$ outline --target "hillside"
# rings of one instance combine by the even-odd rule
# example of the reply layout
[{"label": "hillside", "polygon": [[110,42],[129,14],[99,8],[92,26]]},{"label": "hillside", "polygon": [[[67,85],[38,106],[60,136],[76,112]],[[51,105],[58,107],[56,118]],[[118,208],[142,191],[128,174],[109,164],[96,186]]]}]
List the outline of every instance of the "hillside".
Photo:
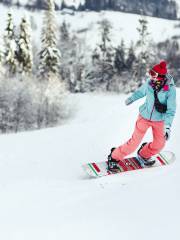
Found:
[{"label": "hillside", "polygon": [[[105,159],[111,147],[116,146],[128,139],[133,130],[139,104],[144,100],[138,101],[128,107],[124,105],[125,95],[83,94],[83,95],[70,95],[70,101],[76,103],[78,111],[75,117],[66,124],[60,127],[38,131],[17,134],[1,135],[0,140],[1,151],[0,158],[0,239],[7,240],[55,240],[59,239],[68,240],[77,239],[81,240],[116,239],[120,238],[124,240],[156,240],[160,239],[167,240],[171,239],[176,240],[180,239],[179,224],[180,208],[179,204],[180,198],[179,176],[180,168],[180,151],[178,147],[178,140],[180,136],[179,126],[180,116],[180,110],[178,105],[177,114],[173,125],[171,138],[164,149],[173,151],[176,155],[176,162],[171,166],[128,173],[97,179],[89,179],[81,169],[81,164],[90,161],[97,161]],[[144,140],[150,140],[151,135],[149,131]],[[177,100],[180,101],[180,92],[178,88]]]},{"label": "hillside", "polygon": [[[140,16],[135,14],[126,13],[109,11],[95,12],[75,12],[74,15],[66,14],[60,11],[57,14],[57,21],[60,26],[64,20],[69,24],[69,30],[71,33],[75,32],[79,37],[83,39],[90,48],[94,47],[98,43],[100,38],[99,27],[98,23],[103,17],[109,20],[112,26],[111,37],[113,46],[117,46],[121,41],[121,39],[124,39],[125,45],[129,45],[131,41],[136,42],[139,36],[137,29],[139,25],[139,21]],[[18,25],[21,19],[24,15],[28,16],[31,22],[32,22],[33,30],[32,34],[35,44],[39,45],[40,40],[40,36],[42,28],[43,12],[39,11],[28,11],[24,9],[20,8],[8,8],[0,4],[1,23],[0,28],[0,32],[4,33],[3,32],[6,26],[7,13],[10,9],[12,11],[15,24]],[[179,36],[179,29],[175,26],[179,24],[179,21],[173,20],[175,21],[163,19],[151,17],[147,17],[148,25],[150,36],[149,36],[152,41],[158,42],[163,41],[174,36]],[[0,41],[2,41],[1,37]]]},{"label": "hillside", "polygon": [[[97,11],[108,10],[126,12],[139,14],[143,14],[149,16],[171,19],[177,19],[178,12],[177,9],[177,2],[174,0],[173,1],[165,0],[153,1],[155,0],[133,0],[135,1],[127,0],[97,0],[99,1],[93,0],[55,0],[56,8],[58,10],[66,9],[66,8],[74,10],[85,11],[90,10]],[[45,1],[37,0],[29,0],[31,1],[23,0],[0,0],[3,4],[12,6],[14,5],[32,9],[45,9],[46,7]]]}]

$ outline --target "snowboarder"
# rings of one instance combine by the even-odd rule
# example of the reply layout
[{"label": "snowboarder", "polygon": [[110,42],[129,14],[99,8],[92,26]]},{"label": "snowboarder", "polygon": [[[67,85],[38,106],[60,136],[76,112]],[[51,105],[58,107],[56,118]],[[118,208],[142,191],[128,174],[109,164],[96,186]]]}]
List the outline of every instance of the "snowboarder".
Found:
[{"label": "snowboarder", "polygon": [[139,111],[139,115],[135,125],[135,129],[131,138],[127,142],[120,146],[116,148],[112,148],[110,153],[108,157],[108,166],[109,170],[114,171],[118,168],[118,162],[123,159],[128,155],[135,151],[142,140],[145,134],[149,127],[153,128],[152,129],[153,137],[153,141],[148,143],[143,143],[137,152],[137,156],[140,162],[147,166],[152,165],[156,162],[150,158],[154,155],[160,152],[165,145],[165,141],[170,138],[171,128],[172,122],[175,115],[176,109],[176,90],[173,78],[167,71],[167,65],[165,61],[162,61],[158,64],[154,65],[150,71],[145,83],[139,88],[129,97],[126,99],[125,104],[129,105],[135,101],[146,96],[146,99],[144,104],[140,106]]}]

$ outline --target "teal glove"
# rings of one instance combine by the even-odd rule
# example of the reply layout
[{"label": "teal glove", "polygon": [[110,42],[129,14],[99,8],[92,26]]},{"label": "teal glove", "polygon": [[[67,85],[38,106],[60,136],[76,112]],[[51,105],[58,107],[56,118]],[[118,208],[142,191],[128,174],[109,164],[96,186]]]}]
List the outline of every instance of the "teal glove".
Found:
[{"label": "teal glove", "polygon": [[169,140],[171,132],[170,126],[165,126],[164,133],[166,134],[164,135],[166,140]]},{"label": "teal glove", "polygon": [[125,101],[125,105],[130,105],[133,101],[131,97],[127,98]]}]

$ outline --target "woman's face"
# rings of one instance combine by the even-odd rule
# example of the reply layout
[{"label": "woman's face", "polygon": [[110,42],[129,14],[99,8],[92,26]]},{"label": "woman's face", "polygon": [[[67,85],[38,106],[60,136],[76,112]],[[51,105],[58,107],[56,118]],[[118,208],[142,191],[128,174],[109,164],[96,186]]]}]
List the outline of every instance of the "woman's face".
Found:
[{"label": "woman's face", "polygon": [[156,72],[152,69],[149,71],[149,75],[151,79],[151,80],[155,81],[154,82],[163,80],[164,78],[164,77]]},{"label": "woman's face", "polygon": [[156,81],[158,81],[158,78],[154,76],[152,76],[150,75],[151,80]]}]

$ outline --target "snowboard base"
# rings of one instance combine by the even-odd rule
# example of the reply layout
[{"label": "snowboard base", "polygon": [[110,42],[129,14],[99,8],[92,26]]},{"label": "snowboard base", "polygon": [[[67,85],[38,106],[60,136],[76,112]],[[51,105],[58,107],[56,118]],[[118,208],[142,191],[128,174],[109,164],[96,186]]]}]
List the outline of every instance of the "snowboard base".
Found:
[{"label": "snowboard base", "polygon": [[87,174],[92,177],[100,177],[125,172],[134,170],[138,170],[146,168],[151,168],[163,166],[168,165],[174,162],[175,160],[175,155],[173,152],[167,151],[163,151],[158,154],[152,157],[152,159],[156,161],[154,165],[152,166],[144,166],[140,163],[136,157],[132,157],[126,158],[119,162],[119,168],[116,172],[112,172],[108,170],[108,168],[107,161],[99,162],[92,162],[82,165],[82,167]]}]

